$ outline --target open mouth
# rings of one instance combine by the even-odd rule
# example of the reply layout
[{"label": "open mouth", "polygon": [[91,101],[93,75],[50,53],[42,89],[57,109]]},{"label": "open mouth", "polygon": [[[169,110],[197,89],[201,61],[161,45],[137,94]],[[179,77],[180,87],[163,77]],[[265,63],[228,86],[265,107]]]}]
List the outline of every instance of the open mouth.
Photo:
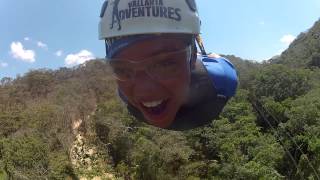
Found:
[{"label": "open mouth", "polygon": [[165,111],[169,100],[168,99],[166,100],[162,100],[147,102],[142,102],[141,105],[145,111],[149,114],[153,116],[158,116],[162,115]]}]

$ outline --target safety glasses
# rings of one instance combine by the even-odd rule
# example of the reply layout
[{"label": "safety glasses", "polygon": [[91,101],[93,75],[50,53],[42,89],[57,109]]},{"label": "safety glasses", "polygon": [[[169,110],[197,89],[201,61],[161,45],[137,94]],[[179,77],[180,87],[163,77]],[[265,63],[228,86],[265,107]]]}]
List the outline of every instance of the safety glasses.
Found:
[{"label": "safety glasses", "polygon": [[133,81],[136,75],[137,71],[143,71],[153,79],[156,80],[166,80],[174,78],[178,76],[189,64],[191,57],[191,46],[187,46],[187,47],[181,50],[161,53],[151,57],[149,57],[139,62],[126,59],[112,59],[108,60],[108,61],[113,73],[113,75],[117,80],[122,81]]}]

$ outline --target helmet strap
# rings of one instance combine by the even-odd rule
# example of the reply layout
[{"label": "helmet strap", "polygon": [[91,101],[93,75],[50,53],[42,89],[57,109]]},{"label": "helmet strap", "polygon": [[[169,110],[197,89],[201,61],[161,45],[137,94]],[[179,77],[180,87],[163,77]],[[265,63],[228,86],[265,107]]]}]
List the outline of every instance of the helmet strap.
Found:
[{"label": "helmet strap", "polygon": [[197,34],[195,38],[200,50],[202,55],[207,55],[206,51],[205,50],[203,42],[201,37],[198,33],[198,36]]},{"label": "helmet strap", "polygon": [[193,38],[191,44],[191,58],[189,62],[190,64],[190,68],[191,70],[194,69],[195,62],[197,58],[197,51],[196,42],[195,38]]},{"label": "helmet strap", "polygon": [[105,58],[108,59],[108,55],[109,47],[108,49],[107,39],[105,39],[105,50],[106,54]]}]

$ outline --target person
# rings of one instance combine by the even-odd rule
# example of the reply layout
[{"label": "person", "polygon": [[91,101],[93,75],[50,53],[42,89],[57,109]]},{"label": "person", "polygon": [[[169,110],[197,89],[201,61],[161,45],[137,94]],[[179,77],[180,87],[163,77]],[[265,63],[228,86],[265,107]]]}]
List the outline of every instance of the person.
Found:
[{"label": "person", "polygon": [[[208,124],[219,115],[230,98],[235,95],[238,83],[237,74],[233,65],[225,58],[214,55],[207,55],[200,36],[200,21],[195,0],[106,0],[101,8],[99,28],[99,39],[104,40],[106,48],[106,58],[117,81],[119,95],[128,108],[129,112],[139,120],[160,128],[175,130],[187,130]],[[117,23],[120,28],[113,28],[113,23]],[[202,54],[198,54],[197,42]],[[113,20],[117,16],[117,21]],[[110,29],[110,21],[112,26]]]}]

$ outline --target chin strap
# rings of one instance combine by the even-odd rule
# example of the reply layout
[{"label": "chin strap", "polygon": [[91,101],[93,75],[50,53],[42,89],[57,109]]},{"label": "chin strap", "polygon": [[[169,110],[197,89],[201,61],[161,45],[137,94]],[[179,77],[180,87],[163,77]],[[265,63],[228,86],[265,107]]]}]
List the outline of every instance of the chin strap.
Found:
[{"label": "chin strap", "polygon": [[202,55],[207,55],[207,53],[206,53],[202,39],[200,35],[196,35],[196,38],[195,36],[198,45],[200,49]]}]

